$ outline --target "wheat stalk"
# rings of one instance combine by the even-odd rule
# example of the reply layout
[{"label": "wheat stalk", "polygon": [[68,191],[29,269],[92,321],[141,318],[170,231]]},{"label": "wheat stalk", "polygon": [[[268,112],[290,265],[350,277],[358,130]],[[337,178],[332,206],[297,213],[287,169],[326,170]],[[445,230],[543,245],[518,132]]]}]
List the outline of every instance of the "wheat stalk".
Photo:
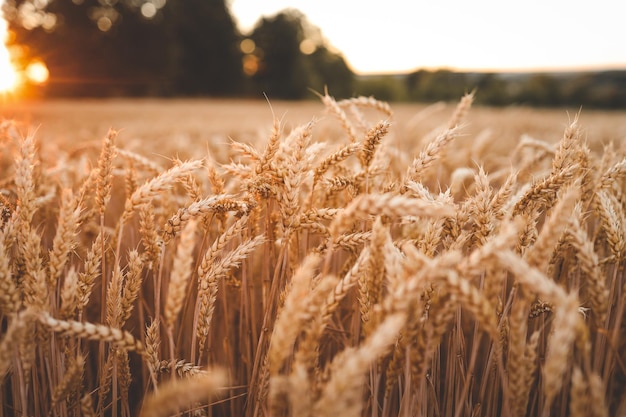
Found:
[{"label": "wheat stalk", "polygon": [[222,371],[217,370],[213,370],[205,374],[198,375],[184,380],[174,379],[169,382],[162,385],[158,391],[148,396],[144,402],[141,409],[140,416],[145,417],[154,417],[167,416],[174,414],[198,401],[205,401],[210,398],[214,398],[219,394],[219,390],[225,386],[227,382],[226,374]]},{"label": "wheat stalk", "polygon": [[130,333],[113,327],[86,322],[80,322],[72,320],[59,320],[52,317],[48,313],[44,313],[37,316],[40,323],[51,331],[61,335],[91,340],[95,340],[113,343],[120,348],[141,353],[145,351],[142,343],[134,338]]}]

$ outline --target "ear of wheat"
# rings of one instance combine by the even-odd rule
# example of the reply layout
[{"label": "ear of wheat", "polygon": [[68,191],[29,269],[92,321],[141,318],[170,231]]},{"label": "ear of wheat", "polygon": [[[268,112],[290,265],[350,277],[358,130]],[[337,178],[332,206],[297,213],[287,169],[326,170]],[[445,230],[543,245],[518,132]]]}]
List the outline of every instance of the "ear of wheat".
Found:
[{"label": "ear of wheat", "polygon": [[[308,416],[337,414],[355,416],[475,416],[622,415],[626,407],[626,338],[624,269],[626,260],[626,155],[623,147],[586,142],[581,120],[569,124],[556,144],[531,136],[497,137],[496,130],[471,132],[474,94],[468,94],[434,127],[427,123],[448,108],[444,104],[428,108],[403,125],[389,104],[365,96],[337,102],[328,92],[320,98],[331,118],[296,125],[274,118],[267,134],[246,143],[231,140],[227,151],[210,144],[207,158],[182,161],[173,154],[170,167],[161,167],[139,149],[125,149],[124,131],[109,130],[100,147],[56,148],[57,155],[42,151],[36,134],[19,135],[13,127],[3,129],[0,198],[0,415],[47,416],[162,416],[177,415]],[[536,122],[521,112],[516,132]]]}]

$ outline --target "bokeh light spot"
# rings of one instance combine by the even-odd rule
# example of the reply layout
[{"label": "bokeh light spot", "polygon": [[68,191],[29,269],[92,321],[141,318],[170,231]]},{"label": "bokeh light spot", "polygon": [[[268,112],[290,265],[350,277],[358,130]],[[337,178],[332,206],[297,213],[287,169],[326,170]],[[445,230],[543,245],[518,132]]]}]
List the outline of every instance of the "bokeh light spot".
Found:
[{"label": "bokeh light spot", "polygon": [[36,8],[41,9],[45,8],[48,5],[49,1],[47,0],[34,0],[33,3],[34,4]]},{"label": "bokeh light spot", "polygon": [[49,71],[46,65],[41,61],[33,61],[26,67],[25,72],[27,79],[31,82],[35,84],[43,84],[48,80],[49,76]]},{"label": "bokeh light spot", "polygon": [[112,28],[113,23],[109,17],[103,16],[99,18],[98,17],[97,24],[98,29],[102,31],[102,32],[106,32]]},{"label": "bokeh light spot", "polygon": [[255,42],[251,39],[249,38],[245,38],[247,39],[242,40],[240,44],[240,49],[243,53],[248,54],[253,53],[256,47],[256,46]]},{"label": "bokeh light spot", "polygon": [[51,13],[46,13],[43,18],[42,21],[42,26],[44,30],[48,31],[52,31],[56,25],[57,23],[57,17],[55,14]]},{"label": "bokeh light spot", "polygon": [[300,44],[299,46],[300,50],[303,54],[308,55],[312,54],[317,50],[317,46],[315,42],[313,40],[309,39],[304,39]]},{"label": "bokeh light spot", "polygon": [[157,7],[151,2],[145,2],[141,7],[141,15],[147,19],[151,19],[155,17],[157,13]]},{"label": "bokeh light spot", "polygon": [[243,69],[244,73],[248,76],[252,76],[254,75],[258,72],[259,68],[259,60],[256,56],[251,54],[248,54],[243,57]]}]

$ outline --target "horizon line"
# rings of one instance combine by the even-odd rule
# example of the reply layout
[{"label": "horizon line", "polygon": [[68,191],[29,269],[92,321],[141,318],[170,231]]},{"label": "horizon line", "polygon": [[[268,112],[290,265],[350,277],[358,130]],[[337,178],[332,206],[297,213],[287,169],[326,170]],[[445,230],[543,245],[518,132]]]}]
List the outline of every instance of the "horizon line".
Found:
[{"label": "horizon line", "polygon": [[433,72],[443,70],[460,73],[484,73],[505,74],[528,73],[566,73],[589,72],[622,71],[626,71],[626,63],[617,63],[615,64],[594,64],[579,66],[536,66],[504,68],[482,67],[457,67],[449,65],[433,66],[419,66],[412,69],[398,70],[364,71],[353,70],[356,76],[383,76],[406,75],[422,70]]}]

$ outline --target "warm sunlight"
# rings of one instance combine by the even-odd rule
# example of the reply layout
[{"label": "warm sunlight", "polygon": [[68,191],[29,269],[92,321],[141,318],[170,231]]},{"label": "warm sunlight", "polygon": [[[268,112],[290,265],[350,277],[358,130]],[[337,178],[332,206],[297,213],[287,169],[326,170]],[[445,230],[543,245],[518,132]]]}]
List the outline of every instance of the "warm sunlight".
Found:
[{"label": "warm sunlight", "polygon": [[6,21],[2,20],[0,24],[0,93],[6,93],[12,91],[18,86],[19,82],[18,74],[13,64],[8,50],[6,46],[7,38],[8,38],[7,25]]},{"label": "warm sunlight", "polygon": [[49,72],[47,66],[41,61],[37,60],[30,63],[26,68],[25,73],[26,77],[31,83],[38,84],[43,84],[48,80],[49,76]]}]

